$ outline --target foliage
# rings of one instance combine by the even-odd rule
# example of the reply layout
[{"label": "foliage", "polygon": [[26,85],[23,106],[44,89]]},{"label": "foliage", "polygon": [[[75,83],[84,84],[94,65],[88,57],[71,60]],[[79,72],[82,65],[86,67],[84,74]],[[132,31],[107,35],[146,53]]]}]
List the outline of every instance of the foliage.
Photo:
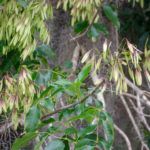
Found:
[{"label": "foliage", "polygon": [[[92,0],[94,1],[89,0],[85,0],[84,3],[82,1],[78,0],[59,0],[58,3],[58,8],[62,3],[63,7],[63,8],[66,12],[66,10],[71,9],[70,15],[71,13],[72,19],[71,23],[73,26],[76,22],[81,21],[88,20],[86,21],[91,22],[91,19],[92,21],[94,16],[97,12],[97,8],[101,6],[102,2],[101,0]],[[99,17],[97,16],[98,17],[94,20],[98,20]]]},{"label": "foliage", "polygon": [[[100,53],[94,50],[87,51],[80,62],[85,64],[77,75],[75,80],[70,81],[68,73],[63,71],[58,67],[50,68],[49,64],[49,60],[56,56],[48,45],[50,39],[45,20],[52,17],[53,10],[51,4],[46,1],[40,0],[12,0],[8,1],[0,0],[0,18],[1,22],[0,27],[0,65],[1,69],[0,76],[0,114],[11,114],[11,120],[16,129],[23,116],[24,129],[25,134],[14,142],[12,149],[17,150],[24,147],[33,139],[39,139],[39,141],[35,146],[35,150],[39,149],[50,136],[56,137],[48,143],[45,149],[50,149],[55,150],[60,149],[69,149],[71,143],[76,150],[91,149],[89,150],[100,149],[108,150],[112,149],[114,138],[114,124],[112,118],[105,110],[101,100],[97,99],[95,94],[102,93],[106,90],[107,81],[116,86],[115,94],[121,94],[128,91],[128,84],[127,75],[135,85],[142,86],[142,73],[150,83],[150,52],[146,45],[143,52],[138,49],[126,39],[125,45],[115,51],[111,52],[111,44],[105,41],[103,45],[103,49]],[[99,9],[100,7],[106,18],[119,30],[120,26],[120,22],[117,14],[117,10],[112,5],[104,3],[100,0],[85,0],[84,3],[79,0],[61,0],[57,2],[59,8],[62,4],[64,11],[70,11],[71,17],[71,24],[74,28],[75,33],[80,34],[86,33],[94,42],[102,32],[107,37],[109,34],[107,28],[100,22]],[[90,74],[92,76],[106,69],[104,76],[105,80],[101,78],[98,80],[103,81],[95,87],[87,87],[86,80]],[[61,103],[65,103],[65,106],[58,107]],[[143,0],[139,0],[140,3],[143,8]],[[103,133],[99,132],[103,129]]]},{"label": "foliage", "polygon": [[45,19],[52,16],[52,6],[44,1],[42,0],[34,1],[25,1],[19,0],[17,1],[12,0],[8,1],[0,1],[0,21],[1,19],[0,28],[0,53],[1,61],[0,68],[1,66],[0,79],[0,104],[1,102],[0,109],[0,113],[5,112],[5,113],[10,111],[12,114],[12,120],[16,128],[19,121],[20,112],[26,114],[33,102],[34,96],[37,91],[34,81],[32,76],[34,72],[38,72],[41,64],[40,64],[42,60],[43,54],[40,54],[40,50],[37,52],[35,49],[37,45],[37,40],[41,40],[43,42],[49,42],[49,36],[47,28],[46,29]]},{"label": "foliage", "polygon": [[120,23],[116,12],[114,11],[113,10],[109,5],[104,5],[103,8],[104,12],[107,17],[113,24],[115,26],[118,28],[120,27]]},{"label": "foliage", "polygon": [[[113,143],[114,135],[113,123],[111,118],[103,109],[101,104],[92,96],[92,102],[80,103],[74,107],[71,107],[67,109],[63,109],[63,110],[59,112],[59,117],[54,118],[51,116],[47,118],[41,119],[41,115],[45,114],[45,109],[51,113],[55,110],[54,107],[59,101],[60,95],[65,95],[66,99],[66,103],[74,102],[78,99],[83,98],[86,93],[92,89],[90,89],[87,91],[82,87],[83,82],[87,77],[91,69],[91,65],[86,65],[81,71],[76,79],[72,83],[61,76],[55,75],[56,80],[51,80],[51,82],[45,90],[39,94],[37,99],[34,105],[30,109],[26,117],[25,124],[27,135],[25,135],[20,139],[16,140],[13,146],[13,150],[19,147],[20,148],[25,145],[20,145],[20,141],[22,143],[26,142],[27,145],[28,140],[26,140],[26,136],[31,133],[35,134],[35,132],[40,139],[40,144],[35,148],[37,149],[41,146],[48,137],[56,134],[61,132],[61,136],[57,138],[57,140],[52,141],[47,145],[46,149],[64,149],[67,145],[64,143],[74,143],[76,149],[83,149],[89,147],[92,149],[100,147],[104,147],[109,150]],[[101,125],[103,126],[106,139],[102,136],[101,137],[97,131]],[[45,131],[40,132],[42,127],[46,126],[48,123],[52,125]],[[85,127],[80,128],[75,124],[77,121],[84,125]],[[43,99],[46,103],[46,105],[43,105]],[[93,107],[92,103],[95,105]]]},{"label": "foliage", "polygon": [[[128,92],[127,91],[127,81],[126,76],[129,75],[131,79],[135,84],[140,85],[142,84],[142,71],[144,71],[146,79],[149,81],[150,81],[150,66],[149,64],[150,52],[146,47],[144,52],[143,52],[139,50],[133,45],[127,41],[127,48],[121,48],[121,51],[116,51],[114,56],[111,52],[109,43],[106,40],[103,45],[103,50],[102,52],[97,54],[99,58],[97,60],[96,56],[90,57],[90,56],[92,52],[90,51],[87,52],[84,56],[82,60],[82,63],[86,62],[86,60],[87,60],[92,63],[92,68],[95,68],[93,74],[94,75],[97,71],[102,70],[102,69],[106,64],[107,68],[109,68],[105,74],[106,78],[107,76],[109,81],[110,80],[116,83],[116,93]],[[126,73],[126,69],[127,69],[129,74]]]},{"label": "foliage", "polygon": [[37,37],[36,34],[39,34],[39,38],[44,42],[49,42],[49,37],[47,29],[45,26],[44,20],[48,18],[48,17],[52,15],[52,7],[42,0],[34,1],[35,0],[29,1],[25,1],[19,0],[17,1],[11,0],[9,1],[2,1],[0,5],[0,14],[1,12],[0,18],[1,22],[0,27],[0,41],[3,42],[3,46],[1,52],[1,54],[6,54],[9,52],[14,49],[17,51],[21,52],[21,57],[24,61],[27,56],[31,55],[34,50],[36,46],[37,40],[36,42]]},{"label": "foliage", "polygon": [[141,7],[144,7],[144,0],[128,0],[128,1],[133,3],[133,5],[134,7],[136,2],[139,3],[140,3]]}]

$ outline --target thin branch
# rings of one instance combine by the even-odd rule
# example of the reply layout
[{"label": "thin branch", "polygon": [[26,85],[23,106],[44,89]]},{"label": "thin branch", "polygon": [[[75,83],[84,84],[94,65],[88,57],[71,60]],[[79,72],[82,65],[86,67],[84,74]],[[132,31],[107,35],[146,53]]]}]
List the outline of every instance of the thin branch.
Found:
[{"label": "thin branch", "polygon": [[85,100],[96,92],[104,82],[104,80],[97,86],[96,86],[94,90],[82,99],[81,100],[69,105],[65,106],[62,108],[60,108],[51,113],[48,114],[43,116],[41,119],[42,120],[43,120],[47,119],[53,115],[58,113],[66,109],[68,109],[74,107],[79,104],[83,103]]},{"label": "thin branch", "polygon": [[123,137],[126,142],[128,149],[128,150],[132,150],[131,142],[130,141],[128,137],[124,132],[124,131],[119,128],[115,123],[114,126],[114,127],[117,132]]},{"label": "thin branch", "polygon": [[137,104],[138,110],[140,114],[139,113],[138,115],[141,120],[149,132],[150,132],[150,128],[145,117],[142,115],[141,114],[143,114],[143,110],[140,99],[140,95],[138,93],[137,95]]},{"label": "thin branch", "polygon": [[75,76],[75,73],[77,69],[79,59],[81,48],[79,44],[77,42],[77,45],[74,50],[72,58],[72,70],[68,78],[68,79],[73,80],[74,80]]},{"label": "thin branch", "polygon": [[[149,107],[150,107],[150,102],[146,97],[145,95],[142,96],[144,97],[139,99],[141,102]],[[126,96],[131,98],[135,100],[137,100],[137,97],[135,95],[128,93],[122,93],[123,96]]]},{"label": "thin branch", "polygon": [[133,99],[128,98],[128,99],[131,104],[133,108],[136,112],[137,113],[146,117],[150,117],[150,115],[143,113],[141,114],[136,107],[132,100]]},{"label": "thin branch", "polygon": [[73,64],[72,68],[74,74],[75,72],[76,71],[79,59],[80,51],[80,47],[78,43],[76,47],[74,50],[72,60],[72,66]]},{"label": "thin branch", "polygon": [[[135,110],[139,117],[141,121],[142,123],[143,121],[143,123],[149,132],[150,130],[150,128],[147,121],[145,117],[146,117],[146,116],[143,112],[143,109],[141,105],[140,108],[141,107],[139,111],[139,108],[138,109],[130,98],[128,99],[132,106],[134,110]],[[150,117],[150,115],[147,116],[149,117]]]},{"label": "thin branch", "polygon": [[140,95],[140,96],[144,94],[144,91],[139,88],[134,84],[127,78],[125,78],[125,80],[129,87],[130,87]]},{"label": "thin branch", "polygon": [[131,112],[128,105],[125,100],[123,96],[120,96],[120,97],[127,112],[130,119],[137,134],[141,143],[145,148],[147,150],[149,150],[148,146],[147,146],[142,137],[139,129],[137,125]]},{"label": "thin branch", "polygon": [[87,28],[83,33],[76,36],[71,39],[70,41],[74,41],[84,36],[85,34],[86,36],[86,34],[89,30],[93,24],[98,14],[99,10],[97,8],[97,11],[94,16],[93,19],[90,24]]}]

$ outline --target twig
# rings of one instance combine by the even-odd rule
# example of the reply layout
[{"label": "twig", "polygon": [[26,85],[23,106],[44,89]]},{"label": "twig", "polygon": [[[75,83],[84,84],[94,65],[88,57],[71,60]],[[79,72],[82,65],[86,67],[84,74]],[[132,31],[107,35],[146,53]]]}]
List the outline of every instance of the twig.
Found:
[{"label": "twig", "polygon": [[137,102],[138,110],[140,114],[139,114],[138,113],[139,117],[149,132],[150,132],[150,128],[147,122],[147,121],[143,115],[140,115],[143,114],[143,110],[140,99],[140,95],[138,93],[137,95]]},{"label": "twig", "polygon": [[[92,81],[95,86],[96,86],[101,83],[103,79],[98,77],[97,73],[96,72],[94,73],[92,72],[90,76],[91,76]],[[106,110],[106,106],[104,96],[103,97],[104,90],[103,90],[99,92],[98,92],[96,96],[99,101],[102,102],[104,110]]]},{"label": "twig", "polygon": [[129,87],[130,87],[140,95],[140,96],[144,94],[144,91],[139,88],[134,84],[127,78],[125,78],[125,80]]},{"label": "twig", "polygon": [[143,123],[149,132],[150,129],[149,126],[145,117],[147,116],[150,117],[150,115],[145,115],[143,112],[142,107],[140,111],[137,107],[136,109],[136,107],[132,100],[129,98],[129,102],[130,102],[133,108],[137,113],[140,119]]},{"label": "twig", "polygon": [[83,33],[76,36],[71,39],[70,41],[73,41],[78,39],[84,36],[89,30],[93,24],[98,14],[99,10],[98,9],[93,18],[93,19],[90,24],[87,28]]},{"label": "twig", "polygon": [[62,108],[60,108],[51,113],[48,114],[43,116],[41,119],[42,120],[48,119],[49,117],[62,111],[66,109],[68,109],[74,107],[79,104],[83,103],[86,99],[95,93],[104,82],[105,81],[102,82],[97,86],[96,87],[94,90],[82,99],[81,100],[69,105],[65,106]]},{"label": "twig", "polygon": [[81,49],[79,44],[77,42],[77,45],[74,50],[72,58],[72,71],[68,78],[71,80],[74,80],[76,70],[77,70],[78,63]]},{"label": "twig", "polygon": [[149,150],[148,146],[147,146],[142,137],[139,129],[137,125],[131,112],[128,105],[125,100],[123,96],[120,96],[120,97],[127,112],[131,121],[136,132],[142,145],[144,146],[146,150]]},{"label": "twig", "polygon": [[73,68],[72,66],[73,73],[76,71],[78,63],[80,52],[80,47],[78,43],[76,47],[74,50],[73,57],[72,56],[72,60]]},{"label": "twig", "polygon": [[[142,96],[144,97],[139,99],[141,102],[149,107],[150,107],[150,100],[149,102],[145,95]],[[129,97],[135,100],[138,98],[136,96],[129,93],[122,93],[122,95]]]},{"label": "twig", "polygon": [[137,113],[142,115],[146,117],[150,117],[150,115],[143,113],[141,114],[137,109],[135,105],[132,100],[133,99],[128,98],[128,99],[131,104],[133,108]]},{"label": "twig", "polygon": [[123,137],[126,142],[128,149],[128,150],[132,150],[131,142],[130,141],[127,135],[115,124],[114,123],[114,127],[116,131],[118,131],[119,134]]}]

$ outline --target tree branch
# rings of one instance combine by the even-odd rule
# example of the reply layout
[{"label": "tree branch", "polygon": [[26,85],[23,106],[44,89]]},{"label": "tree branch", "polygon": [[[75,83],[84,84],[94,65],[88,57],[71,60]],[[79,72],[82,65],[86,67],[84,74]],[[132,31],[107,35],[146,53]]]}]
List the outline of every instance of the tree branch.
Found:
[{"label": "tree branch", "polygon": [[[139,99],[141,102],[149,107],[150,107],[150,102],[146,97],[144,94],[143,97]],[[137,100],[137,97],[135,95],[128,93],[122,93],[123,96],[126,96],[132,98],[132,99]]]},{"label": "tree branch", "polygon": [[125,108],[131,121],[136,132],[142,145],[144,146],[146,150],[150,150],[149,149],[142,137],[139,129],[135,121],[131,111],[130,110],[128,105],[125,100],[123,96],[120,96],[120,97]]},{"label": "tree branch", "polygon": [[89,30],[93,24],[98,14],[99,10],[98,9],[93,18],[93,19],[90,24],[84,32],[72,38],[70,41],[74,41],[84,36]]},{"label": "tree branch", "polygon": [[116,131],[118,131],[119,134],[123,137],[126,142],[128,149],[128,150],[132,150],[131,142],[130,141],[128,137],[123,131],[124,130],[122,130],[115,124],[114,123],[114,127]]},{"label": "tree branch", "polygon": [[95,93],[104,82],[104,79],[100,84],[96,86],[94,90],[82,99],[81,100],[69,105],[65,106],[62,108],[60,108],[51,113],[48,114],[43,116],[41,119],[42,120],[43,120],[47,119],[53,115],[58,113],[66,109],[68,109],[74,107],[79,104],[83,103],[87,98]]}]

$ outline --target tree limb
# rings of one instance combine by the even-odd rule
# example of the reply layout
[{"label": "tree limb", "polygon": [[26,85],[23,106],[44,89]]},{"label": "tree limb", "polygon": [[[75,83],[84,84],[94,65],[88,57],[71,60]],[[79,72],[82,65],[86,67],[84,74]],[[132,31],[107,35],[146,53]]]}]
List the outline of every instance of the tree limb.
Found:
[{"label": "tree limb", "polygon": [[43,116],[41,119],[42,120],[43,120],[47,119],[53,115],[58,113],[66,109],[68,109],[74,107],[79,104],[83,103],[85,100],[96,92],[104,82],[104,79],[100,84],[96,86],[94,90],[82,99],[81,100],[69,105],[65,106],[62,108],[60,108],[51,113],[48,114]]},{"label": "tree limb", "polygon": [[124,130],[122,130],[115,124],[114,123],[114,127],[116,131],[118,131],[119,134],[123,137],[126,142],[128,149],[128,150],[132,150],[131,142],[130,141],[128,137],[123,131]]},{"label": "tree limb", "polygon": [[136,132],[142,145],[144,146],[146,150],[149,150],[148,146],[146,145],[145,141],[144,141],[139,129],[135,121],[131,111],[130,110],[128,105],[125,100],[123,96],[120,96],[120,97],[125,108],[131,121]]},{"label": "tree limb", "polygon": [[98,9],[94,16],[90,24],[84,32],[72,38],[70,41],[74,41],[84,36],[89,30],[93,24],[98,14],[99,10]]}]

